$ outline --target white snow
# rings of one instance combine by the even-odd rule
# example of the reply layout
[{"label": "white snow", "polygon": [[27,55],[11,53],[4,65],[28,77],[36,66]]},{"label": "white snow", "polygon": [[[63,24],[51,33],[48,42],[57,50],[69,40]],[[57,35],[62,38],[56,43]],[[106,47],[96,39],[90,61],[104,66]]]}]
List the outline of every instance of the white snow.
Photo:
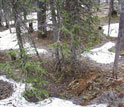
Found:
[{"label": "white snow", "polygon": [[[27,54],[36,54],[36,52],[34,48],[29,48],[27,52]],[[43,49],[41,49],[37,48],[38,53],[47,54],[49,52],[47,50]]]},{"label": "white snow", "polygon": [[[4,50],[15,49],[19,49],[19,48],[16,35],[15,30],[15,28],[11,28],[11,29],[13,33],[9,33],[11,32],[8,30],[7,30],[0,32],[0,50]],[[30,42],[29,44],[28,42],[24,44],[24,48],[26,49],[28,54],[35,54],[35,49],[31,47]],[[47,50],[43,49],[37,48],[38,53],[46,54],[49,52]]]},{"label": "white snow", "polygon": [[[119,23],[113,23],[115,24],[110,24],[110,32],[109,33],[110,37],[118,37],[118,35]],[[38,13],[34,12],[29,15],[27,17],[28,20],[32,20],[33,24],[33,27],[36,32],[38,30],[37,25],[38,27],[37,14]],[[53,24],[52,23],[51,18],[51,11],[46,11],[46,17],[47,15],[46,19],[46,23],[48,26],[47,27],[47,31],[53,30],[52,29],[49,25]],[[103,28],[104,32],[102,32],[106,35],[108,35],[108,25],[107,25],[103,26]],[[27,26],[29,23],[28,21]],[[84,5],[81,6],[84,7]]]},{"label": "white snow", "polygon": [[[11,28],[11,29],[13,33],[9,33],[11,32],[8,30],[7,30],[0,32],[0,50],[4,50],[15,49],[19,49],[19,48],[16,35],[15,30],[15,28]],[[37,13],[35,12],[32,13],[28,15],[27,14],[27,19],[30,20],[32,20],[33,23],[33,27],[36,32],[38,29]],[[30,54],[35,54],[35,49],[31,47],[32,46],[28,43],[26,43],[25,45],[24,43],[24,47],[27,49],[27,53]],[[48,24],[52,24],[51,17],[51,12],[49,11],[46,12],[47,16],[46,23]],[[48,51],[44,49],[37,48],[37,51],[40,53],[44,54],[48,53]],[[21,29],[23,33],[29,32],[28,31],[28,29],[27,31],[25,27]],[[48,32],[50,30],[52,29],[49,27],[47,27]],[[29,24],[29,22],[27,22],[26,25],[27,27]],[[10,23],[14,23],[14,21],[10,21]]]},{"label": "white snow", "polygon": [[108,107],[107,104],[92,104],[94,105],[84,106],[87,107]]},{"label": "white snow", "polygon": [[[14,20],[10,21],[9,22],[10,25],[14,24]],[[3,25],[6,26],[6,22],[3,22]]]},{"label": "white snow", "polygon": [[[18,83],[11,79],[7,79],[6,76],[0,76],[0,80],[6,81],[12,84],[13,86],[14,91],[12,95],[12,96],[9,97],[5,99],[1,100],[0,101],[0,107],[82,107],[82,106],[74,104],[70,101],[57,98],[49,98],[44,100],[37,103],[31,103],[26,100],[25,99],[22,94],[23,94],[23,93],[25,90],[25,84],[20,82]],[[107,104],[96,104],[94,105],[90,105],[84,107],[107,107]]]},{"label": "white snow", "polygon": [[[110,29],[109,36],[112,37],[118,37],[118,35],[119,23],[113,23],[115,24],[110,24]],[[107,25],[103,26],[103,28],[104,32],[102,32],[106,35],[108,35],[108,25]]]},{"label": "white snow", "polygon": [[[7,49],[5,50],[14,49],[18,49],[18,47],[17,43],[18,45],[16,35],[15,33],[10,33],[10,31],[8,30],[4,30],[6,31],[0,32],[0,50],[4,50]],[[13,31],[16,29],[12,28]]]},{"label": "white snow", "polygon": [[27,15],[27,19],[30,20],[35,19],[36,21],[37,17],[37,12],[32,12],[34,13],[29,13],[31,14]]},{"label": "white snow", "polygon": [[113,47],[114,45],[115,47],[115,43],[111,42],[108,42],[106,43],[102,46],[101,47],[90,50],[90,52],[86,52],[80,55],[82,55],[82,56],[90,58],[92,60],[98,62],[96,63],[107,64],[114,62],[115,53],[110,52],[109,49]]},{"label": "white snow", "polygon": [[[106,0],[100,0],[100,3],[106,3]],[[114,0],[114,2],[118,3],[118,0]],[[110,2],[110,0],[107,1]]]},{"label": "white snow", "polygon": [[[37,12],[34,12],[32,13],[28,15],[27,14],[27,19],[30,20],[32,20],[33,24],[33,28],[36,32],[38,29],[38,25],[37,16]],[[51,17],[51,11],[46,11],[46,19],[47,31],[51,31],[53,29],[49,26],[52,24]],[[29,25],[29,22],[26,24]]]},{"label": "white snow", "polygon": [[38,29],[38,21],[33,21],[33,28],[36,32]]},{"label": "white snow", "polygon": [[[28,22],[27,22],[25,26],[28,27],[29,26],[29,22],[33,22],[33,28],[36,32],[38,29],[38,25],[37,16],[37,12],[33,12],[28,15],[27,16],[27,20],[31,20]],[[51,11],[46,11],[46,19],[47,31],[51,31],[52,29],[53,28],[49,26],[52,24],[51,17]],[[23,27],[25,28],[22,28],[22,32],[24,33],[28,32],[27,28]],[[14,24],[14,20],[13,20],[9,22],[11,24],[9,25]],[[6,24],[4,21],[3,23],[4,27]],[[24,19],[23,17],[22,19]],[[22,25],[23,25],[23,24],[22,23]]]},{"label": "white snow", "polygon": [[[46,11],[46,17],[47,15],[46,19],[46,23],[49,24],[53,24],[51,20],[52,16],[51,15],[51,11],[49,10],[50,11]],[[55,12],[57,12],[56,10]]]}]

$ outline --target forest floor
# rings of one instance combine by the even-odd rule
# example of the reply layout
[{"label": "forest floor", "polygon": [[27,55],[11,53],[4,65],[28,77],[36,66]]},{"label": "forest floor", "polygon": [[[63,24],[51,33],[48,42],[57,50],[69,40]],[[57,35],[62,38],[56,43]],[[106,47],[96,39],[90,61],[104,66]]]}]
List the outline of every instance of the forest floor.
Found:
[{"label": "forest floor", "polygon": [[[118,79],[114,79],[113,76],[112,69],[113,71],[113,63],[107,64],[101,64],[89,59],[90,58],[84,57],[80,57],[77,63],[77,67],[78,71],[77,74],[72,77],[73,76],[69,74],[65,77],[60,78],[60,73],[56,72],[51,72],[51,70],[55,65],[52,55],[54,51],[52,50],[54,49],[49,46],[53,43],[49,38],[43,39],[45,40],[39,39],[37,37],[37,31],[30,35],[32,36],[35,41],[37,47],[47,50],[48,54],[40,54],[41,60],[42,60],[48,63],[43,65],[43,66],[47,71],[50,75],[47,79],[48,83],[47,87],[45,87],[50,93],[50,97],[55,97],[72,100],[75,104],[79,104],[83,106],[91,104],[108,104],[108,107],[124,107],[124,59],[123,54],[121,57],[119,63]],[[0,81],[0,100],[12,95],[13,92],[12,85],[8,83],[1,80]],[[3,50],[5,51],[0,51],[0,63],[4,63],[7,61],[11,61],[10,57],[7,50]],[[116,42],[116,38],[107,37],[107,39],[104,39],[100,42],[95,44],[93,48],[97,48],[101,46],[105,43],[109,41]],[[20,69],[16,69],[12,72],[13,74],[12,78],[16,80],[22,79],[20,78],[23,77],[22,73]],[[107,17],[101,18],[101,20],[102,25],[103,25],[107,24],[107,20],[106,22]],[[38,59],[36,55],[34,54],[29,58],[33,61],[37,61]],[[28,101],[34,102],[38,101],[34,96],[33,97],[29,97]],[[118,17],[113,19],[112,18],[112,23],[118,22]],[[4,75],[7,73],[5,72],[0,72],[0,75]],[[5,29],[5,28],[1,28],[0,31],[6,30]],[[70,69],[67,63],[68,70],[69,69]],[[112,51],[114,50],[112,47]],[[28,41],[28,40],[29,39],[25,40]],[[46,79],[46,77],[43,78]]]},{"label": "forest floor", "polygon": [[[51,61],[53,61],[51,55],[49,56],[41,54],[40,55],[42,60],[45,60],[49,63],[43,66],[49,73],[50,74],[55,76],[57,78],[56,79],[51,76],[49,76],[48,80],[47,78],[48,84],[46,88],[50,93],[50,97],[55,97],[67,99],[72,100],[75,104],[79,104],[84,106],[90,104],[98,103],[99,104],[101,103],[110,105],[110,107],[118,107],[118,105],[124,106],[123,101],[124,103],[124,65],[123,56],[121,57],[119,65],[120,66],[118,74],[118,79],[113,79],[112,71],[113,63],[107,64],[100,64],[93,61],[88,58],[84,57],[80,58],[78,64],[79,62],[78,70],[79,68],[79,72],[72,78],[72,75],[68,75],[67,77],[63,77],[59,80],[60,73],[55,72],[51,72],[50,68],[54,67],[54,61],[52,64]],[[35,39],[36,45],[42,47],[43,47],[49,51],[50,49],[46,47],[52,43],[49,39],[43,40],[38,40],[36,37]],[[7,87],[6,94],[7,94],[6,97],[10,96],[11,95],[13,90],[11,89],[10,84],[6,84],[2,81],[0,81],[3,86],[4,86],[3,90]],[[1,62],[8,61],[10,60],[9,56],[7,54],[7,52],[8,51],[1,51]],[[13,72],[13,78],[17,80],[21,78],[19,77],[22,77],[22,72],[21,74],[19,69],[14,71]],[[117,39],[107,38],[109,39],[105,40],[98,44],[93,47],[96,48],[97,48],[101,46],[108,41],[116,42],[114,41]],[[29,97],[28,101],[34,102],[39,101],[34,97]],[[30,57],[32,61],[36,61],[38,60],[36,56],[34,55]],[[5,93],[4,91],[0,91],[0,95],[2,95]],[[4,96],[1,98],[5,98]],[[35,31],[34,35],[36,33]],[[7,55],[8,56],[8,57],[5,56]],[[2,75],[6,73],[1,74]],[[51,53],[53,52],[52,50]]]}]

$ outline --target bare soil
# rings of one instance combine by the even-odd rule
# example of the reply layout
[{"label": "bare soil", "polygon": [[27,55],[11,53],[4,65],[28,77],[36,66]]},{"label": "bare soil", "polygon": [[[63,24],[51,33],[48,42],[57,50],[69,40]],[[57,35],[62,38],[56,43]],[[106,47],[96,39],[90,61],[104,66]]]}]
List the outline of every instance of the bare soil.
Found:
[{"label": "bare soil", "polygon": [[5,99],[10,96],[11,96],[13,92],[13,88],[11,84],[7,82],[0,80],[0,101],[1,99]]}]

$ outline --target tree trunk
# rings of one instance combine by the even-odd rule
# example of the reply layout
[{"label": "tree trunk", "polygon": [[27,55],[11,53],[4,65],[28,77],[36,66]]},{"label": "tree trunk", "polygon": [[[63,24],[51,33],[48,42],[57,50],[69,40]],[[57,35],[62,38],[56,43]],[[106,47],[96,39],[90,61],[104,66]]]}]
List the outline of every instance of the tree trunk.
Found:
[{"label": "tree trunk", "polygon": [[67,11],[71,16],[69,24],[70,22],[70,28],[69,29],[71,33],[72,31],[71,38],[71,61],[70,59],[71,69],[72,74],[73,76],[76,70],[76,66],[77,56],[77,47],[75,43],[77,39],[78,38],[74,35],[78,35],[78,32],[74,30],[73,32],[72,30],[74,26],[74,25],[78,24],[78,18],[79,18],[78,14],[79,16],[78,11],[79,13],[78,6],[79,8],[78,1],[76,0],[69,0],[68,2],[67,0],[68,6]]},{"label": "tree trunk", "polygon": [[111,10],[114,11],[114,0],[111,0]]},{"label": "tree trunk", "polygon": [[17,38],[19,46],[20,52],[20,57],[23,58],[23,47],[24,49],[23,44],[21,35],[20,22],[18,16],[16,22],[15,20],[16,24],[16,30]]},{"label": "tree trunk", "polygon": [[117,78],[118,65],[119,61],[120,50],[123,49],[124,49],[124,0],[122,0],[121,3],[121,13],[120,17],[119,30],[118,38],[116,46],[116,50],[114,63],[113,72],[113,76]]},{"label": "tree trunk", "polygon": [[117,12],[114,8],[114,0],[111,0],[110,2],[110,6],[109,15],[113,17],[116,16],[117,16]]},{"label": "tree trunk", "polygon": [[56,18],[55,6],[54,8],[55,4],[55,1],[54,0],[50,0],[50,7],[52,19],[53,25],[53,41],[56,42],[57,40],[57,33],[58,29],[57,31],[58,27],[56,26],[58,26]]},{"label": "tree trunk", "polygon": [[27,12],[24,8],[23,14],[25,22],[27,19],[26,15],[27,17]]},{"label": "tree trunk", "polygon": [[98,4],[102,3],[100,1],[100,0],[98,0]]},{"label": "tree trunk", "polygon": [[33,31],[33,23],[31,21],[29,24],[29,33],[33,33],[34,29]]},{"label": "tree trunk", "polygon": [[109,0],[106,0],[107,5],[109,2]]},{"label": "tree trunk", "polygon": [[2,26],[2,18],[0,14],[0,26]]},{"label": "tree trunk", "polygon": [[46,2],[44,1],[37,0],[37,3],[39,10],[37,14],[38,20],[38,37],[41,38],[45,38],[46,36]]},{"label": "tree trunk", "polygon": [[66,11],[68,11],[69,13],[70,9],[70,0],[66,0],[66,6],[65,4],[66,8],[65,6]]},{"label": "tree trunk", "polygon": [[13,5],[13,9],[12,7],[13,11],[14,19],[15,22],[16,32],[18,43],[20,52],[20,56],[24,63],[23,52],[23,47],[24,49],[21,35],[21,26],[20,25],[21,23],[19,15],[20,14],[18,9],[18,5],[19,5],[17,1],[16,3],[11,4]]}]

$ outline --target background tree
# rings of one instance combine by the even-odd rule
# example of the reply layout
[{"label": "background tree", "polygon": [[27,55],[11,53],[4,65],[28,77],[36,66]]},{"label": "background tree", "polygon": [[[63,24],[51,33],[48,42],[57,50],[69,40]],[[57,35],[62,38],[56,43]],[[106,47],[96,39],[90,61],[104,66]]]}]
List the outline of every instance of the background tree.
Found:
[{"label": "background tree", "polygon": [[118,38],[116,46],[115,58],[114,62],[113,71],[113,76],[117,78],[117,74],[119,61],[120,50],[123,50],[124,48],[124,0],[121,0],[121,12],[119,26],[119,31]]},{"label": "background tree", "polygon": [[37,4],[38,10],[37,14],[38,20],[38,37],[41,38],[45,38],[46,36],[46,0],[37,0]]}]

